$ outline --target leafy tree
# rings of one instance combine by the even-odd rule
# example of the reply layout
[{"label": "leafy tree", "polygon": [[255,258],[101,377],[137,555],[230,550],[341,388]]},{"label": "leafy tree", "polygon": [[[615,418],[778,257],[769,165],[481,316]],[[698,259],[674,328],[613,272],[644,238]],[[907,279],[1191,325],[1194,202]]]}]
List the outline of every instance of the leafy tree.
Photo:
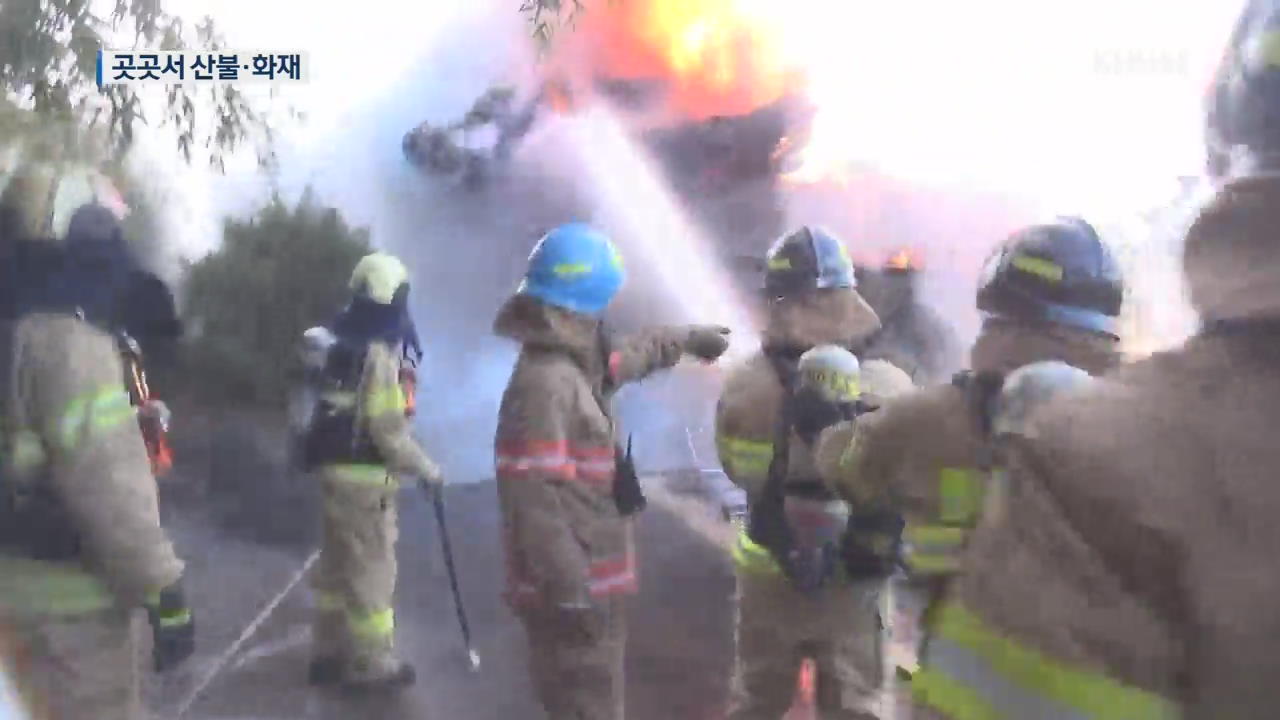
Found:
[{"label": "leafy tree", "polygon": [[[193,150],[206,149],[211,163],[221,170],[224,156],[247,140],[259,141],[260,159],[270,163],[270,130],[265,121],[236,87],[224,84],[199,87],[169,86],[162,99],[162,110],[159,118],[147,118],[143,96],[135,86],[96,86],[97,55],[100,50],[130,47],[157,50],[179,50],[187,46],[192,34],[199,49],[220,50],[222,42],[209,18],[188,29],[181,18],[165,13],[159,0],[3,0],[0,4],[0,111],[0,138],[31,130],[33,118],[48,136],[50,127],[67,136],[88,129],[91,137],[104,139],[112,153],[120,156],[133,142],[137,122],[172,127],[180,150],[189,163]],[[19,117],[12,111],[30,111],[26,118]]]},{"label": "leafy tree", "polygon": [[289,384],[298,367],[298,342],[305,329],[330,320],[347,299],[349,274],[359,258],[370,252],[368,229],[349,227],[336,209],[318,207],[309,187],[296,207],[290,209],[277,195],[249,221],[229,220],[225,222],[223,247],[188,267],[183,295],[185,314],[192,338],[186,365],[189,378],[212,399],[279,407],[287,396]]}]

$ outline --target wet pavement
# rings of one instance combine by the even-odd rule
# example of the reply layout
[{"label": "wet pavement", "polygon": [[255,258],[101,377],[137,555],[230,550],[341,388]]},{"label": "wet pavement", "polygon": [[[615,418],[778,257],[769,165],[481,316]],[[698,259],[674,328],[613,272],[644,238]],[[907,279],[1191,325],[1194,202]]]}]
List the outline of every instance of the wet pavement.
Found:
[{"label": "wet pavement", "polygon": [[[199,651],[181,670],[152,684],[152,705],[161,720],[347,720],[352,718],[482,720],[544,717],[534,701],[525,668],[525,642],[520,625],[500,601],[502,562],[496,492],[493,482],[451,486],[445,496],[466,608],[482,664],[478,673],[469,672],[430,505],[412,488],[401,494],[400,580],[397,597],[397,635],[401,653],[418,668],[417,685],[391,698],[355,697],[309,688],[304,678],[308,659],[310,591],[301,571],[313,552],[309,546],[274,546],[238,539],[207,520],[202,505],[171,512],[167,520],[188,563],[189,588],[197,613]],[[647,478],[650,507],[637,521],[642,591],[629,605],[628,716],[631,720],[714,720],[724,716],[731,667],[733,573],[725,548],[735,533],[706,493],[686,478]],[[788,720],[811,717],[795,712]]]},{"label": "wet pavement", "polygon": [[[171,523],[180,549],[189,559],[189,579],[199,625],[199,652],[178,674],[162,679],[152,691],[158,717],[209,720],[345,719],[352,718],[487,720],[540,717],[525,672],[525,643],[519,624],[500,602],[501,554],[495,485],[483,483],[450,487],[446,497],[464,597],[482,665],[478,673],[469,672],[429,504],[412,490],[402,492],[397,634],[402,653],[418,667],[418,684],[393,699],[355,698],[310,689],[304,680],[308,655],[310,594],[305,580],[288,587],[309,555],[306,548],[275,548],[223,537],[190,514]],[[700,720],[720,717],[727,691],[732,635],[730,611],[733,579],[728,559],[707,534],[691,529],[686,521],[656,503],[639,520],[642,593],[631,601],[628,657],[629,717],[642,720],[676,718]],[[264,619],[232,654],[227,651],[261,615]],[[719,524],[708,505],[706,515],[709,528]]]}]

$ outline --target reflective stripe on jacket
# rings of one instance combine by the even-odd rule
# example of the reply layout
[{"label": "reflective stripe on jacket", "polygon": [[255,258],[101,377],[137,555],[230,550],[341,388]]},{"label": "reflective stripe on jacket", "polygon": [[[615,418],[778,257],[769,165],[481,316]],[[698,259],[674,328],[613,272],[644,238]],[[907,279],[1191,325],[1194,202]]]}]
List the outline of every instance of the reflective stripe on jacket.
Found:
[{"label": "reflective stripe on jacket", "polygon": [[974,527],[981,513],[986,490],[987,474],[976,468],[943,467],[939,470],[937,483],[938,512],[931,522],[909,522],[905,531],[906,560],[910,570],[914,575],[935,576],[950,574],[961,570],[962,557],[969,531]]},{"label": "reflective stripe on jacket", "polygon": [[13,381],[6,389],[4,426],[12,435],[5,442],[11,454],[2,460],[12,469],[14,482],[48,483],[38,490],[49,493],[62,505],[84,559],[80,564],[33,560],[7,549],[0,561],[0,612],[80,613],[100,610],[113,603],[126,607],[141,605],[148,595],[176,581],[184,568],[160,524],[156,483],[134,410],[122,383],[123,371],[114,337],[71,316],[37,313],[24,317],[13,330]]},{"label": "reflective stripe on jacket", "polygon": [[329,392],[325,398],[337,407],[350,406],[357,416],[353,431],[370,444],[372,453],[381,463],[367,462],[365,458],[352,458],[352,462],[341,464],[354,482],[379,482],[373,478],[380,472],[383,477],[407,476],[418,479],[439,477],[440,471],[412,434],[412,420],[408,415],[408,400],[401,382],[401,361],[397,350],[384,341],[371,342],[365,355],[359,384],[355,396],[348,392]]},{"label": "reflective stripe on jacket", "polygon": [[989,628],[978,615],[956,604],[944,603],[929,613],[929,636],[919,671],[912,677],[912,693],[916,702],[954,720],[1171,720],[1179,717],[1177,706],[1165,698],[1116,681],[1099,672],[1067,666]]},{"label": "reflective stripe on jacket", "polygon": [[615,437],[605,384],[614,387],[678,362],[689,328],[659,328],[613,340],[610,358],[606,359],[596,319],[553,308],[522,294],[507,301],[495,323],[495,333],[519,341],[523,346],[502,400],[494,444],[494,464],[503,516],[508,600],[511,604],[580,605],[599,597],[636,591],[637,579],[631,524],[618,512],[612,493],[615,470]]}]

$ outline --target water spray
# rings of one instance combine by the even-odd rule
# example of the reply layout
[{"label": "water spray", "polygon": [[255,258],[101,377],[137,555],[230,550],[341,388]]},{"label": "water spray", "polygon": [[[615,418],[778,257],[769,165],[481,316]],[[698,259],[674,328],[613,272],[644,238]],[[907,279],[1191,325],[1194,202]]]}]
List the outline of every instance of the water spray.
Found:
[{"label": "water spray", "polygon": [[594,104],[566,121],[570,139],[566,149],[586,177],[582,187],[593,201],[599,222],[620,240],[633,267],[638,261],[660,281],[662,291],[685,321],[714,322],[730,327],[733,334],[727,358],[740,357],[753,350],[759,341],[744,302],[738,298],[709,238],[689,220],[643,149],[635,141],[622,121],[606,105]]}]

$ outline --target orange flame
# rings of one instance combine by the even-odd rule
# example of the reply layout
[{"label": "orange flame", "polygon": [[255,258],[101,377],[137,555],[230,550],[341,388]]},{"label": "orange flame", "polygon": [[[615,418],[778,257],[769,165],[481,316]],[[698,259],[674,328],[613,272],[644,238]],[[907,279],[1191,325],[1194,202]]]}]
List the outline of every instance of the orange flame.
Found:
[{"label": "orange flame", "polygon": [[782,97],[801,77],[783,58],[782,43],[773,25],[750,0],[622,0],[618,2],[593,2],[582,16],[581,34],[589,39],[592,64],[597,73],[615,79],[659,79],[668,82],[668,105],[671,110],[697,119],[748,112]]},{"label": "orange flame", "polygon": [[909,248],[902,248],[890,254],[884,265],[885,269],[905,271],[920,269],[921,265],[918,255]]}]

